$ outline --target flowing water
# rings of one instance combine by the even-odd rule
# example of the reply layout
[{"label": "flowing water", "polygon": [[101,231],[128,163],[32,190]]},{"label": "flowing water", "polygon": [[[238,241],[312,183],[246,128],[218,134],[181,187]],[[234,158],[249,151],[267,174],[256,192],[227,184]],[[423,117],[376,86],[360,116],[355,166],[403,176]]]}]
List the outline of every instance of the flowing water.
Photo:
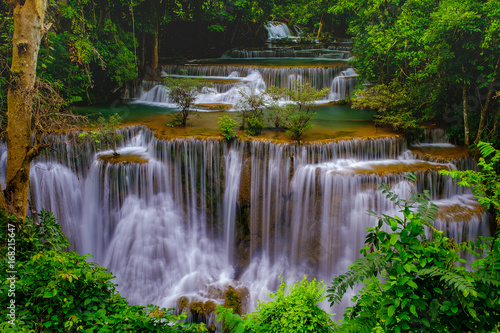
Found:
[{"label": "flowing water", "polygon": [[[417,174],[417,190],[429,189],[432,199],[444,209],[435,224],[457,241],[488,234],[488,216],[466,189],[458,187],[449,177],[439,175],[438,170],[454,168],[454,164],[425,161],[412,157],[404,138],[357,139],[319,144],[300,145],[253,141],[228,143],[215,140],[180,139],[167,141],[158,139],[145,126],[123,129],[125,138],[119,149],[120,154],[130,157],[130,163],[113,164],[98,157],[112,152],[99,150],[92,145],[81,147],[65,142],[65,138],[57,138],[53,151],[48,152],[34,163],[31,175],[31,208],[53,210],[77,252],[94,254],[91,260],[109,268],[116,277],[119,291],[132,303],[143,304],[153,303],[166,307],[179,307],[179,301],[224,303],[228,285],[240,291],[243,312],[255,309],[258,299],[267,299],[267,293],[278,288],[280,273],[289,282],[301,279],[304,274],[329,282],[335,274],[343,273],[356,257],[364,241],[365,229],[377,222],[365,211],[390,212],[395,210],[376,189],[381,182],[390,183],[403,198],[412,187],[402,174],[411,170]],[[215,319],[209,316],[205,321],[211,323]]]},{"label": "flowing water", "polygon": [[[233,141],[186,139],[162,140],[155,137],[153,132],[143,125],[121,129],[124,136],[118,151],[128,162],[112,163],[102,157],[112,152],[99,150],[94,144],[77,145],[65,137],[52,138],[53,148],[35,161],[31,173],[31,209],[54,211],[76,252],[94,254],[91,260],[109,268],[116,277],[119,290],[130,302],[188,309],[191,319],[214,323],[213,315],[202,317],[188,306],[190,302],[224,303],[229,285],[241,296],[242,312],[255,310],[258,299],[266,300],[268,292],[278,288],[280,274],[289,282],[300,280],[304,274],[329,282],[337,274],[343,273],[356,257],[363,244],[366,228],[377,222],[365,211],[394,212],[394,208],[376,188],[383,182],[390,184],[401,197],[408,195],[411,185],[402,174],[411,171],[417,174],[417,191],[429,190],[433,201],[443,208],[435,224],[457,241],[488,234],[488,215],[466,189],[458,187],[450,178],[439,174],[439,169],[474,168],[474,162],[467,156],[441,157],[428,151],[460,149],[448,143],[442,131],[429,131],[421,141],[410,145],[401,137],[358,139],[303,145],[257,141]],[[184,66],[190,76],[212,76],[231,81],[232,86],[226,89],[213,88],[204,98],[236,103],[228,92],[245,86],[262,91],[270,85],[287,86],[290,77],[304,77],[318,87],[331,87],[330,99],[341,98],[342,90],[352,92],[348,78],[356,79],[353,71],[342,66],[310,67],[269,67],[197,64]],[[164,88],[152,82],[143,82],[137,101],[169,105]],[[181,74],[179,66],[164,66],[167,74]],[[0,148],[4,166],[6,156],[5,147]],[[331,310],[340,314],[345,303]]]},{"label": "flowing water", "polygon": [[[342,41],[328,44],[309,44],[283,45],[277,46],[271,43],[266,48],[246,49],[232,49],[225,52],[220,59],[209,59],[193,60],[181,65],[162,65],[162,76],[185,76],[203,80],[210,84],[195,100],[195,104],[221,104],[229,106],[229,110],[236,110],[241,98],[241,92],[261,94],[268,88],[273,86],[283,88],[296,89],[297,83],[301,84],[308,83],[317,89],[329,88],[329,92],[319,103],[344,100],[346,96],[352,93],[358,81],[356,72],[346,64],[351,55],[351,48],[350,43]],[[147,103],[172,107],[176,106],[168,97],[168,89],[163,86],[161,80],[144,82],[132,91],[127,91],[126,95],[133,98],[136,103]],[[282,39],[296,38],[301,32],[294,32],[285,24],[277,22],[269,22],[267,26],[270,42]]]}]

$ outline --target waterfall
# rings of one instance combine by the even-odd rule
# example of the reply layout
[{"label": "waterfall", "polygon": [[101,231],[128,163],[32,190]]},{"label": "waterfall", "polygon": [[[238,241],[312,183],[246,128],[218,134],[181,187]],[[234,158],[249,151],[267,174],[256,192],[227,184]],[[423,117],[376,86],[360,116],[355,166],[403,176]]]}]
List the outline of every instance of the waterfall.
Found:
[{"label": "waterfall", "polygon": [[[285,23],[279,22],[268,22],[265,26],[268,31],[269,39],[270,40],[280,39],[287,38],[298,37],[293,34],[290,29]],[[297,32],[299,33],[299,37],[301,32],[300,28]]]},{"label": "waterfall", "polygon": [[352,68],[348,68],[346,71],[342,71],[340,75],[336,76],[332,82],[329,94],[329,99],[334,101],[345,100],[347,96],[349,96],[353,91],[358,82],[358,76]]},{"label": "waterfall", "polygon": [[[169,65],[163,67],[164,74],[175,76],[184,71],[190,77],[201,77],[207,80],[209,85],[196,97],[195,104],[228,104],[234,108],[239,103],[241,96],[240,91],[263,93],[267,87],[274,86],[291,89],[296,88],[295,81],[302,83],[308,82],[312,86],[318,89],[329,88],[342,73],[346,66],[328,67],[306,67],[284,68],[245,66],[213,66],[199,65],[183,66]],[[142,89],[136,97],[135,102],[160,104],[171,107],[177,106],[169,98],[167,93],[168,89],[159,82],[153,81],[145,81],[142,85]],[[353,80],[348,78],[341,82],[344,87],[347,83],[354,87]],[[210,83],[210,80],[217,80],[217,83]],[[334,96],[330,93],[330,99]],[[343,88],[344,94],[347,89]]]},{"label": "waterfall", "polygon": [[[334,275],[344,272],[358,255],[363,244],[366,228],[377,222],[366,211],[396,214],[395,209],[376,188],[382,182],[389,183],[402,198],[409,194],[410,184],[402,175],[410,170],[417,174],[417,190],[429,189],[432,200],[443,208],[435,225],[457,240],[488,234],[488,215],[472,196],[467,188],[458,187],[449,177],[441,175],[437,171],[456,167],[450,163],[428,161],[409,156],[406,141],[402,138],[357,139],[326,143],[301,145],[255,141],[236,141],[230,144],[224,141],[187,139],[159,140],[145,126],[121,130],[125,137],[118,150],[124,158],[124,163],[112,163],[102,157],[111,151],[101,151],[88,142],[84,154],[79,154],[81,148],[64,137],[52,137],[58,149],[49,151],[35,161],[31,173],[31,202],[38,210],[45,208],[54,211],[74,249],[80,253],[92,252],[94,261],[109,268],[116,277],[120,293],[132,303],[141,304],[155,303],[161,306],[187,310],[192,302],[208,302],[223,303],[228,286],[245,290],[241,300],[244,310],[253,311],[258,301],[277,288],[280,274],[290,283],[301,279],[304,274],[329,282]],[[204,321],[213,323],[214,317],[209,315]]]},{"label": "waterfall", "polygon": [[320,58],[340,61],[343,60],[347,60],[350,56],[351,52],[348,50],[324,49],[320,49],[315,46],[310,48],[284,48],[262,49],[255,50],[241,49],[230,49],[225,52],[222,57],[224,59],[251,59],[274,58]]}]

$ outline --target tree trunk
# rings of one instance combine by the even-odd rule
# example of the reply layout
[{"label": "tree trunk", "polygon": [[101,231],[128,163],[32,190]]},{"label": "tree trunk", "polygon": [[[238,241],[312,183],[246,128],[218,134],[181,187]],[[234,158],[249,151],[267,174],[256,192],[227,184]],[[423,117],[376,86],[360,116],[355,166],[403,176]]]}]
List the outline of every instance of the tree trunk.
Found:
[{"label": "tree trunk", "polygon": [[468,146],[469,146],[469,129],[468,118],[467,99],[467,91],[466,86],[467,85],[463,84],[463,106],[464,126],[464,131],[465,131],[464,135],[465,145]]},{"label": "tree trunk", "polygon": [[7,116],[8,120],[7,129],[7,170],[5,195],[9,212],[25,219],[29,192],[29,186],[30,164],[35,155],[31,143],[32,103],[36,72],[37,58],[44,27],[43,26],[47,4],[47,0],[16,0],[13,13],[14,19],[13,49],[10,84],[7,96],[8,109]]},{"label": "tree trunk", "polygon": [[239,29],[240,23],[242,19],[242,14],[240,13],[238,13],[236,21],[236,23],[230,42],[230,46],[232,46],[234,42],[234,39]]},{"label": "tree trunk", "polygon": [[159,59],[159,54],[158,56],[159,50],[159,25],[157,21],[155,24],[155,30],[154,34],[153,43],[152,57],[151,66],[153,71],[153,75],[156,75],[156,71],[158,67]]},{"label": "tree trunk", "polygon": [[145,61],[146,53],[146,39],[145,34],[146,33],[142,32],[142,40],[141,51],[141,55],[140,70],[141,74],[144,74]]},{"label": "tree trunk", "polygon": [[323,14],[320,20],[318,31],[317,37],[319,40],[322,31],[323,25]]},{"label": "tree trunk", "polygon": [[481,111],[480,122],[476,138],[474,142],[477,145],[481,139],[482,134],[484,130],[486,122],[486,113],[489,106],[490,101],[491,101],[494,90],[492,86],[495,81],[495,79],[497,75],[498,68],[500,64],[500,57],[497,61],[494,71],[493,75],[493,79],[488,87],[488,91],[485,104],[482,106]]}]

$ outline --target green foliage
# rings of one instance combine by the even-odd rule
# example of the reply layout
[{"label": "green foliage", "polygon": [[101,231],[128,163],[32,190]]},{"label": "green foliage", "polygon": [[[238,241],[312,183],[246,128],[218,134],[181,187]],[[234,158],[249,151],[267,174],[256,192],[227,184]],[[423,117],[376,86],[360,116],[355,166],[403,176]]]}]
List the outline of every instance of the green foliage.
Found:
[{"label": "green foliage", "polygon": [[193,78],[183,77],[165,77],[165,84],[169,89],[167,93],[172,101],[177,104],[180,113],[174,117],[173,125],[184,127],[187,125],[187,121],[195,100],[202,87],[206,86],[209,84],[197,80]]},{"label": "green foliage", "polygon": [[492,209],[496,216],[497,225],[500,226],[500,177],[497,172],[500,166],[500,151],[495,149],[491,144],[483,142],[479,142],[477,147],[482,156],[479,158],[478,165],[481,171],[467,170],[460,171],[458,170],[444,171],[446,170],[440,171],[441,174],[450,175],[455,179],[461,179],[458,183],[461,186],[469,187],[481,204],[485,205],[488,209]]},{"label": "green foliage", "polygon": [[[430,202],[429,193],[417,194],[412,191],[407,199],[401,199],[384,183],[379,189],[392,201],[401,212],[402,216],[377,215],[373,212],[368,212],[379,219],[377,225],[367,229],[366,245],[361,251],[363,257],[356,260],[347,273],[336,277],[328,291],[328,298],[332,303],[340,302],[348,287],[361,282],[366,286],[353,299],[355,305],[347,309],[344,315],[344,324],[338,327],[339,332],[366,332],[377,331],[404,332],[439,331],[444,332],[489,331],[499,327],[500,315],[500,240],[491,238],[484,238],[460,244],[456,244],[431,225],[439,208]],[[465,261],[459,257],[462,250],[480,258],[473,262],[471,272],[463,268]],[[427,239],[424,229],[426,225],[431,231],[431,237]],[[409,179],[415,181],[415,175],[410,174]]]},{"label": "green foliage", "polygon": [[[116,291],[116,287],[112,282],[113,276],[103,267],[85,260],[90,256],[81,256],[73,252],[62,251],[69,245],[61,230],[52,214],[42,211],[37,222],[28,217],[25,222],[15,217],[2,214],[0,220],[0,233],[5,240],[5,231],[16,230],[15,272],[15,291],[11,287],[10,280],[4,280],[0,286],[0,303],[9,304],[15,299],[15,314],[14,325],[4,320],[0,328],[2,332],[175,332],[195,332],[206,331],[204,325],[184,324],[179,322],[185,315],[175,316],[170,311],[153,306],[144,307],[138,306],[131,306]],[[1,251],[0,268],[3,272],[12,270],[7,259],[8,246],[3,246]],[[0,317],[6,319],[9,309],[5,306],[0,309]]]},{"label": "green foliage", "polygon": [[[289,97],[294,103],[292,104],[295,109],[287,118],[285,122],[287,130],[287,134],[289,134],[293,140],[300,141],[302,134],[314,126],[310,123],[310,119],[314,116],[316,107],[315,102],[316,101],[324,97],[327,93],[328,89],[317,90],[308,83],[302,84],[295,82],[294,85],[294,89],[289,89],[285,90],[285,96]],[[284,114],[291,111],[285,109]],[[288,106],[289,109],[292,106]]]},{"label": "green foliage", "polygon": [[306,276],[300,281],[296,282],[287,292],[287,286],[283,279],[277,292],[269,294],[271,301],[267,302],[259,302],[256,312],[248,314],[243,317],[232,313],[232,309],[227,309],[221,306],[217,306],[218,320],[224,320],[224,329],[233,333],[254,332],[278,332],[282,333],[291,332],[332,332],[334,324],[328,313],[321,309],[317,303],[321,302],[324,298],[324,285],[313,280],[308,282]]},{"label": "green foliage", "polygon": [[116,145],[119,141],[123,139],[123,135],[116,130],[121,125],[122,121],[121,117],[116,113],[112,115],[107,119],[101,115],[95,124],[96,129],[88,132],[83,132],[79,134],[79,138],[84,138],[88,136],[103,148],[108,149],[112,149],[115,156],[119,155],[116,149]]},{"label": "green foliage", "polygon": [[285,96],[285,89],[276,87],[277,86],[271,86],[266,89],[265,95],[271,99],[271,103],[267,104],[268,116],[268,120],[273,124],[275,128],[279,128],[284,127],[289,116],[293,113],[293,109],[291,103],[284,106],[279,106],[279,100]]},{"label": "green foliage", "polygon": [[249,92],[248,93],[243,90],[238,90],[241,97],[238,106],[237,105],[239,111],[238,115],[241,119],[241,125],[240,127],[243,131],[247,125],[250,128],[246,132],[247,135],[253,135],[260,134],[263,127],[264,117],[264,112],[265,104],[264,95],[256,93],[255,91]]},{"label": "green foliage", "polygon": [[247,128],[246,126],[245,134],[248,136],[254,136],[260,134],[261,134],[262,130],[264,127],[264,122],[263,117],[251,116],[246,119]]},{"label": "green foliage", "polygon": [[416,134],[423,129],[419,124],[427,119],[421,117],[417,118],[412,110],[415,106],[413,101],[409,95],[404,91],[393,85],[389,86],[381,84],[358,91],[356,98],[352,102],[353,108],[378,110],[378,114],[374,116],[374,121],[376,125],[384,127],[391,127],[398,132],[409,134]]},{"label": "green foliage", "polygon": [[233,129],[238,126],[237,122],[233,120],[233,119],[226,115],[227,116],[219,117],[218,125],[218,129],[219,129],[226,140],[230,141],[236,138],[237,136],[237,132]]},{"label": "green foliage", "polygon": [[[500,43],[500,5],[498,1],[446,0],[401,1],[397,0],[380,1],[376,0],[339,0],[333,2],[329,11],[339,19],[347,18],[349,22],[349,31],[354,38],[353,50],[355,54],[352,64],[363,79],[374,85],[370,92],[362,93],[362,104],[369,104],[373,108],[387,109],[380,112],[379,124],[388,125],[395,123],[402,130],[406,130],[404,123],[410,119],[411,127],[427,120],[444,122],[451,127],[458,127],[464,134],[463,105],[468,105],[470,134],[482,139],[498,137],[498,127],[495,122],[499,115],[498,102],[493,101],[491,93],[498,89],[500,49],[491,43]],[[376,93],[381,93],[375,102],[370,104],[370,97],[376,97]],[[482,129],[483,124],[489,131]]]}]

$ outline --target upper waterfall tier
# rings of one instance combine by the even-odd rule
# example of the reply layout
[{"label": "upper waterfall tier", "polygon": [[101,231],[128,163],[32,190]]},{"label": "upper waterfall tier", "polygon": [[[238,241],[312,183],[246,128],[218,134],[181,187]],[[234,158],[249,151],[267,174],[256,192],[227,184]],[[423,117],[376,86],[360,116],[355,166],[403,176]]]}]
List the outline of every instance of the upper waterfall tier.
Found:
[{"label": "upper waterfall tier", "polygon": [[255,72],[260,73],[266,87],[272,86],[276,86],[284,88],[290,88],[294,80],[307,81],[313,86],[318,89],[329,88],[334,78],[347,68],[344,63],[334,63],[334,64],[312,67],[304,67],[300,66],[294,67],[278,67],[250,65],[246,66],[216,65],[197,65],[181,66],[171,65],[163,66],[162,69],[165,75],[177,74],[175,75],[183,74],[195,77],[224,77],[236,79],[239,78],[244,78]]}]

